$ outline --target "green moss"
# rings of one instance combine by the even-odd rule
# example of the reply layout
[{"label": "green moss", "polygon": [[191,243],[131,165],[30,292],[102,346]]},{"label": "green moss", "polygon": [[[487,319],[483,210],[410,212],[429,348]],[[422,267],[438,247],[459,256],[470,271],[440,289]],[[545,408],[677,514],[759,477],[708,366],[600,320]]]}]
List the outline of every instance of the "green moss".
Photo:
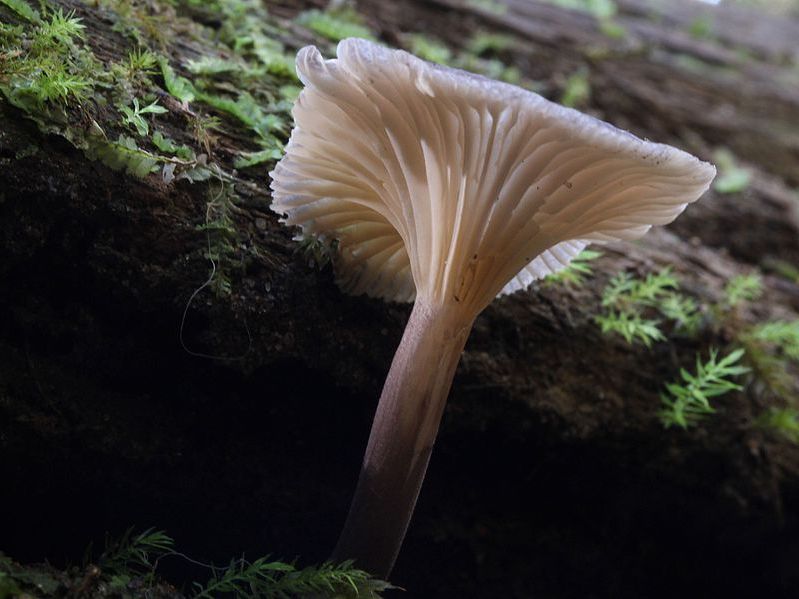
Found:
[{"label": "green moss", "polygon": [[772,407],[761,415],[757,420],[757,424],[762,427],[773,431],[792,443],[799,443],[799,410],[792,408],[778,408]]},{"label": "green moss", "polygon": [[0,599],[11,599],[16,598],[31,597],[33,592],[37,596],[54,596],[61,586],[59,579],[54,573],[45,569],[25,568],[18,566],[10,559],[0,554]]},{"label": "green moss", "polygon": [[671,320],[675,323],[676,330],[684,332],[689,335],[694,335],[700,327],[702,320],[698,304],[693,298],[674,292],[670,292],[663,297],[658,304],[658,309],[663,316]]},{"label": "green moss", "polygon": [[263,106],[258,102],[247,92],[241,92],[236,99],[204,93],[201,93],[199,99],[206,104],[234,118],[253,132],[259,141],[269,140],[270,144],[274,137],[273,132],[284,130],[287,124],[284,118],[277,114],[266,112]]},{"label": "green moss", "polygon": [[266,149],[254,152],[242,152],[235,160],[233,165],[237,168],[247,168],[278,160],[283,155],[283,150],[282,146],[269,149]]},{"label": "green moss", "polygon": [[147,48],[137,47],[129,51],[125,59],[112,64],[110,69],[114,85],[111,95],[115,104],[124,103],[129,103],[131,98],[135,96],[137,90],[153,88],[152,77],[156,74],[158,65],[158,56]]},{"label": "green moss", "polygon": [[746,189],[750,183],[751,175],[747,169],[742,168],[738,165],[734,156],[730,151],[725,148],[720,148],[714,152],[713,159],[719,169],[719,174],[713,184],[713,189],[719,193],[726,194],[740,193]]},{"label": "green moss", "polygon": [[[494,79],[517,85],[525,85],[532,88],[532,82],[524,81],[520,72],[517,67],[507,65],[497,58],[484,58],[467,48],[466,51],[455,53],[440,40],[424,34],[412,33],[404,36],[405,46],[411,53],[427,61],[442,64],[476,73]],[[485,51],[493,44],[501,45],[501,36],[497,36],[498,39],[490,40],[486,39],[478,40],[480,47]]]},{"label": "green moss", "polygon": [[152,143],[163,153],[188,161],[194,161],[196,158],[194,151],[186,145],[178,144],[172,139],[163,135],[160,131],[155,131],[151,139]]},{"label": "green moss", "polygon": [[617,9],[616,3],[612,0],[546,0],[551,4],[569,9],[588,13],[599,19],[604,18],[610,18],[616,15]]},{"label": "green moss", "polygon": [[444,44],[438,40],[426,35],[417,33],[407,36],[409,49],[415,55],[427,61],[447,65],[452,62],[453,55],[450,49]]},{"label": "green moss", "polygon": [[483,75],[490,78],[499,80],[516,85],[522,85],[528,83],[523,80],[520,72],[516,67],[507,65],[498,59],[489,59],[478,57],[468,53],[463,53],[458,55],[453,64],[456,67]]},{"label": "green moss", "polygon": [[661,330],[663,323],[658,317],[663,317],[670,321],[673,333],[680,333],[693,336],[697,333],[702,321],[697,303],[692,299],[680,293],[678,280],[668,268],[656,273],[650,273],[643,279],[638,279],[627,273],[621,273],[613,278],[603,291],[602,301],[603,313],[595,317],[595,321],[600,325],[603,333],[612,333],[620,335],[629,343],[639,342],[648,347],[654,342],[666,340]]},{"label": "green moss", "polygon": [[704,60],[696,57],[695,55],[683,53],[678,53],[670,56],[669,60],[673,66],[691,73],[698,76],[733,83],[739,80],[741,68],[733,65],[722,65]]},{"label": "green moss", "polygon": [[703,362],[697,354],[695,373],[691,373],[683,368],[680,373],[680,380],[666,385],[666,392],[661,394],[662,408],[658,415],[665,428],[675,426],[685,429],[696,425],[700,420],[716,411],[710,400],[733,391],[740,391],[743,387],[730,379],[749,373],[749,369],[739,364],[745,350],[738,348],[719,360],[717,350],[711,348],[709,359]]},{"label": "green moss", "polygon": [[510,49],[516,42],[515,37],[505,34],[483,31],[479,31],[472,36],[468,42],[466,47],[467,51],[477,56],[490,53],[498,53]]},{"label": "green moss", "polygon": [[19,17],[31,23],[41,23],[39,12],[34,9],[24,0],[0,0],[0,4],[4,5],[10,9]]},{"label": "green moss", "polygon": [[774,273],[783,278],[794,283],[799,284],[799,268],[792,264],[786,261],[770,257],[767,257],[764,261],[762,265],[764,269]]},{"label": "green moss", "polygon": [[367,39],[376,41],[375,37],[357,12],[349,7],[344,8],[322,11],[316,9],[304,12],[297,17],[296,22],[328,40],[335,42],[352,37]]},{"label": "green moss", "polygon": [[[162,531],[151,529],[135,534],[131,528],[118,539],[107,541],[104,551],[97,557],[88,552],[86,565],[58,571],[49,566],[25,567],[0,554],[0,599],[20,597],[107,597],[119,598],[177,596],[175,589],[159,581],[157,570],[161,558],[168,555],[203,568],[202,564],[178,552],[172,538]],[[319,565],[301,568],[292,563],[262,557],[254,560],[234,559],[224,568],[209,566],[197,573],[206,581],[192,583],[184,594],[195,599],[226,597],[237,599],[256,597],[267,599],[283,599],[308,596],[345,599],[379,599],[381,592],[395,587],[353,567],[351,562],[336,564],[328,562]]]},{"label": "green moss", "polygon": [[574,72],[567,78],[563,92],[559,102],[568,107],[582,107],[588,104],[590,99],[591,91],[587,68],[582,68]]},{"label": "green moss", "polygon": [[626,35],[626,31],[624,27],[617,23],[614,19],[618,11],[616,3],[612,0],[546,0],[551,4],[572,10],[589,13],[597,19],[599,30],[605,35],[614,39],[621,39]]},{"label": "green moss", "polygon": [[688,27],[688,31],[690,35],[697,39],[711,39],[714,26],[714,22],[710,14],[705,14],[697,17],[692,21]]},{"label": "green moss", "polygon": [[193,114],[188,118],[193,136],[198,144],[208,154],[210,154],[212,145],[215,143],[215,132],[221,128],[222,122],[220,118],[213,115]]},{"label": "green moss", "polygon": [[230,276],[230,270],[235,264],[236,249],[238,234],[232,216],[233,205],[235,198],[235,191],[232,185],[224,181],[214,183],[209,186],[205,222],[197,228],[207,234],[207,248],[206,258],[211,262],[212,270],[209,280],[209,284],[216,296],[225,296],[231,293],[232,286]]},{"label": "green moss", "polygon": [[767,401],[777,400],[795,406],[799,400],[795,387],[796,381],[795,373],[791,371],[789,361],[767,344],[752,338],[746,330],[736,336],[738,342],[745,348],[747,361],[753,372],[756,384],[754,387],[758,394]]},{"label": "green moss", "polygon": [[21,7],[26,5],[24,0],[14,0],[14,14],[24,14],[27,22],[13,29],[7,29],[0,50],[16,58],[0,62],[0,90],[9,102],[30,115],[46,120],[56,119],[65,120],[63,108],[80,104],[90,97],[99,81],[100,65],[82,44],[85,29],[79,18],[60,9],[54,10],[46,8],[41,18],[33,9],[26,11]]},{"label": "green moss", "polygon": [[[289,129],[291,101],[285,98],[298,94],[293,56],[286,54],[282,45],[274,39],[276,30],[262,4],[252,0],[229,0],[208,3],[207,8],[222,17],[218,40],[231,52],[224,58],[214,54],[205,55],[191,61],[186,66],[193,79],[179,75],[166,59],[160,61],[165,86],[171,94],[186,105],[191,102],[203,105],[218,116],[226,118],[248,130],[252,141],[262,149],[252,152],[242,152],[233,163],[235,168],[251,167],[279,158]],[[205,146],[211,145],[209,130],[223,126],[221,119],[214,122],[205,117],[194,120],[196,137]]]},{"label": "green moss", "polygon": [[598,22],[599,29],[606,37],[617,40],[623,39],[627,34],[627,29],[612,18],[601,18]]},{"label": "green moss", "polygon": [[496,15],[504,15],[507,11],[507,6],[504,4],[496,0],[466,0],[466,4],[476,9]]},{"label": "green moss", "polygon": [[[277,38],[284,32],[275,25],[263,4],[257,0],[212,0],[208,2],[201,2],[193,0],[183,0],[183,6],[193,11],[199,8],[213,13],[222,22],[218,32],[219,41],[235,54],[237,59],[229,62],[236,65],[238,75],[245,74],[250,81],[268,79],[264,74],[296,81],[293,55],[286,53],[284,48]],[[205,75],[221,73],[219,57],[204,57],[199,60],[207,64]],[[216,73],[207,72],[214,68],[218,69]]]},{"label": "green moss", "polygon": [[762,277],[756,273],[748,274],[738,275],[730,279],[725,286],[724,291],[724,306],[729,308],[737,306],[743,302],[749,302],[757,299],[763,294],[763,284]]},{"label": "green moss", "polygon": [[177,75],[169,63],[167,58],[162,56],[158,59],[166,90],[177,100],[187,105],[194,100],[197,94],[195,87],[187,78]]},{"label": "green moss", "polygon": [[167,49],[170,36],[171,26],[171,11],[165,10],[166,5],[155,2],[151,4],[140,0],[95,0],[98,4],[107,10],[107,14],[114,24],[111,29],[127,37],[137,45],[144,47],[153,45],[162,50]]},{"label": "green moss", "polygon": [[158,62],[158,55],[145,48],[135,48],[129,52],[125,65],[126,67],[126,73],[128,77],[133,78],[143,75],[149,76],[155,73]]},{"label": "green moss", "polygon": [[154,100],[145,106],[140,106],[137,98],[133,98],[133,106],[121,106],[119,107],[124,116],[123,123],[135,129],[138,134],[143,137],[149,134],[150,127],[147,119],[147,115],[165,114],[167,109],[159,105],[157,100]]},{"label": "green moss", "polygon": [[288,84],[280,87],[278,91],[282,100],[293,104],[299,96],[301,92],[301,87],[294,85]]},{"label": "green moss", "polygon": [[[166,185],[179,180],[205,187],[210,202],[204,225],[212,241],[209,253],[217,263],[221,275],[215,287],[219,294],[228,293],[232,284],[229,276],[244,259],[242,245],[224,232],[233,227],[233,207],[239,199],[235,191],[236,169],[265,170],[281,156],[290,125],[290,107],[298,92],[292,57],[277,39],[281,32],[259,0],[153,0],[99,0],[104,19],[133,42],[130,48],[120,48],[118,61],[102,65],[85,42],[86,31],[80,18],[42,0],[37,11],[24,0],[0,0],[0,55],[11,60],[0,60],[0,94],[35,122],[43,132],[61,135],[90,158],[118,171],[140,178],[159,176]],[[193,38],[198,55],[186,65],[166,57],[180,56],[168,47],[177,36]],[[220,135],[232,135],[240,149],[215,158],[214,147]]]},{"label": "green moss", "polygon": [[611,309],[602,314],[596,316],[594,320],[600,327],[603,334],[613,333],[623,337],[628,344],[641,343],[650,348],[653,342],[664,341],[665,337],[659,328],[660,322],[656,320],[645,318],[640,314],[613,310]]},{"label": "green moss", "polygon": [[593,273],[591,262],[602,256],[602,253],[592,250],[584,250],[572,260],[566,268],[544,279],[544,285],[559,284],[564,284],[576,287],[581,286],[587,277],[591,276]]},{"label": "green moss", "polygon": [[381,591],[396,588],[384,582],[372,580],[366,572],[354,569],[352,560],[338,565],[327,563],[317,566],[300,569],[291,564],[264,558],[260,558],[252,562],[241,560],[235,561],[225,570],[216,575],[204,585],[196,585],[194,599],[214,599],[221,596],[232,596],[237,598],[252,597],[261,597],[265,599],[281,599],[291,597],[328,597],[332,599],[378,599]]},{"label": "green moss", "polygon": [[248,67],[240,61],[212,56],[203,56],[198,59],[194,59],[188,62],[186,66],[189,72],[198,76],[214,76],[222,74],[234,74],[240,69]]},{"label": "green moss", "polygon": [[90,139],[85,150],[90,159],[96,160],[115,170],[122,171],[139,178],[143,178],[151,173],[159,170],[162,158],[138,147],[135,140],[125,135],[120,135],[116,141],[110,141],[102,138]]},{"label": "green moss", "polygon": [[758,341],[769,346],[783,355],[785,359],[799,362],[799,320],[794,321],[778,321],[763,323],[753,327],[748,334],[753,340]]}]

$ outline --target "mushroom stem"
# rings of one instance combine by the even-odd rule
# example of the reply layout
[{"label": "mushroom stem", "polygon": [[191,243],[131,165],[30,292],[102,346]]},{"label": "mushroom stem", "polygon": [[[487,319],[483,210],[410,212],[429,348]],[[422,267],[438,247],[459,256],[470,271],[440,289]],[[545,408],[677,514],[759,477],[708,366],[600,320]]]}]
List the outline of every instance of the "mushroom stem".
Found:
[{"label": "mushroom stem", "polygon": [[370,435],[357,487],[344,528],[333,554],[333,560],[355,559],[357,566],[379,577],[388,577],[397,556],[411,518],[433,447],[441,418],[458,362],[474,320],[474,315],[457,305],[439,305],[417,298],[382,391]]}]

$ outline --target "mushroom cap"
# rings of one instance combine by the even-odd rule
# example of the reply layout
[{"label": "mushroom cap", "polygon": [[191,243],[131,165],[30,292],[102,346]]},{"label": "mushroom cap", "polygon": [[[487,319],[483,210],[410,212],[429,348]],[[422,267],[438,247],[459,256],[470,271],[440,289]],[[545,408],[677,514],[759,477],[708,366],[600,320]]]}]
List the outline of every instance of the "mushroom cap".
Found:
[{"label": "mushroom cap", "polygon": [[528,90],[458,70],[426,62],[400,50],[392,50],[358,38],[339,42],[336,59],[324,60],[316,47],[304,47],[297,55],[297,73],[305,86],[293,109],[295,124],[285,154],[272,173],[273,211],[285,214],[284,223],[301,226],[303,233],[338,240],[337,281],[344,291],[408,302],[419,296],[444,302],[455,301],[481,311],[497,294],[515,291],[566,266],[588,243],[637,239],[652,226],[669,223],[710,186],[716,168],[674,147],[648,142],[575,110],[557,105]]}]

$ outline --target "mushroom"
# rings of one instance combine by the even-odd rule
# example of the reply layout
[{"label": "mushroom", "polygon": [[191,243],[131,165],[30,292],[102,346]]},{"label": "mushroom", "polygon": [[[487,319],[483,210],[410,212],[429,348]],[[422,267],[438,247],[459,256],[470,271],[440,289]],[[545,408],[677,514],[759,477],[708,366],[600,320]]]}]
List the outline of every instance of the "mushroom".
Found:
[{"label": "mushroom", "polygon": [[336,59],[324,60],[315,47],[305,47],[297,54],[297,70],[304,87],[293,109],[295,124],[285,154],[272,173],[273,210],[284,215],[283,223],[301,227],[303,234],[338,240],[337,281],[343,291],[415,304],[381,393],[354,498],[333,559],[355,559],[359,566],[377,576],[388,577],[398,553],[422,483],[456,367],[475,318],[498,295],[526,288],[531,282],[562,269],[588,244],[640,238],[651,226],[669,223],[708,188],[716,168],[676,148],[646,141],[582,113],[552,103],[524,89],[421,60],[405,52],[358,39],[339,42]]}]

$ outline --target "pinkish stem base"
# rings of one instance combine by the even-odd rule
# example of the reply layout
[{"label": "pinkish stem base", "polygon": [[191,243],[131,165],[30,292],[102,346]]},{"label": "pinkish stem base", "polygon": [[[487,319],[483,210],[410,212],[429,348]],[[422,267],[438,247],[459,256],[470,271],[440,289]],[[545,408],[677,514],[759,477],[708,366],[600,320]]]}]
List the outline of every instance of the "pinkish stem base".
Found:
[{"label": "pinkish stem base", "polygon": [[375,416],[358,484],[344,528],[333,554],[335,562],[354,558],[356,566],[378,577],[386,578],[392,569],[404,537],[421,487],[455,371],[473,322],[471,314],[465,317],[459,307],[432,306],[421,299],[417,299],[385,383]]}]

